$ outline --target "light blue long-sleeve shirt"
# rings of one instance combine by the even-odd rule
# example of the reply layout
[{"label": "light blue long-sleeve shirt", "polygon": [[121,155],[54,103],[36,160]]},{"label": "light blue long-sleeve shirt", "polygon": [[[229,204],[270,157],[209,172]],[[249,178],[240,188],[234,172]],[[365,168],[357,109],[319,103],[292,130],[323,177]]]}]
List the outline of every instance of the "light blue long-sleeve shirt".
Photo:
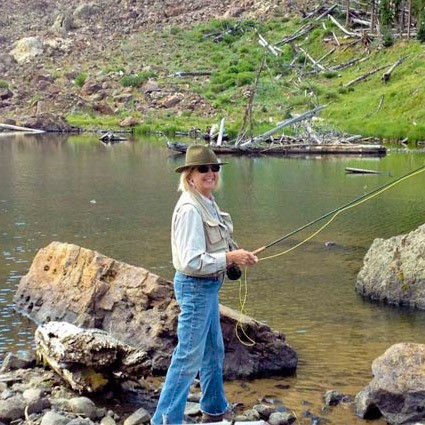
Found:
[{"label": "light blue long-sleeve shirt", "polygon": [[[178,255],[180,263],[182,267],[182,272],[188,275],[198,276],[215,274],[226,271],[226,251],[211,253],[206,252],[206,245],[204,228],[201,215],[194,205],[188,204],[183,204],[174,215],[172,222],[174,242],[177,249],[174,255]],[[219,220],[219,215],[215,206],[215,201],[207,198],[201,195],[212,216]]]}]

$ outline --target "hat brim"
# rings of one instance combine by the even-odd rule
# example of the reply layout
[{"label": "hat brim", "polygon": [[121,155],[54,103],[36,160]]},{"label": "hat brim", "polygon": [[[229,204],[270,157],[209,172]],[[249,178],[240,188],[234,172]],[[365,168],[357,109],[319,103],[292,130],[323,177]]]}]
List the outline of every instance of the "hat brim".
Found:
[{"label": "hat brim", "polygon": [[211,162],[211,163],[193,164],[189,164],[178,167],[175,170],[176,173],[180,173],[189,168],[195,168],[202,165],[225,165],[229,163],[227,162]]}]

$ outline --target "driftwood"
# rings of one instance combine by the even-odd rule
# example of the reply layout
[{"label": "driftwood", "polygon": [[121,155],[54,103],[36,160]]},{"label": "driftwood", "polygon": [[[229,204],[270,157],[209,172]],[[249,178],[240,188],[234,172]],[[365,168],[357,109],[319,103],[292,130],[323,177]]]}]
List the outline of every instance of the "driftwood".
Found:
[{"label": "driftwood", "polygon": [[402,56],[404,57],[400,57],[382,76],[382,79],[384,83],[387,83],[389,80],[394,69],[404,61],[407,57],[408,56]]},{"label": "driftwood", "polygon": [[372,75],[388,67],[389,66],[387,63],[386,65],[379,67],[378,68],[368,72],[358,77],[343,85],[344,88],[349,87],[361,81],[365,80]]},{"label": "driftwood", "polygon": [[337,21],[332,15],[328,15],[328,17],[342,32],[351,37],[359,38],[363,37],[359,34],[354,32],[352,32],[348,30]]},{"label": "driftwood", "polygon": [[303,26],[302,26],[291,35],[285,37],[275,45],[281,46],[283,45],[291,42],[298,38],[299,38],[305,35],[312,30],[315,26],[311,23],[308,24]]},{"label": "driftwood", "polygon": [[15,125],[5,124],[0,123],[0,129],[11,130],[28,132],[33,133],[43,133],[46,131],[31,128],[18,126]]},{"label": "driftwood", "polygon": [[376,113],[377,111],[378,113],[381,109],[383,104],[384,99],[384,95],[381,95],[380,99],[377,109]]},{"label": "driftwood", "polygon": [[211,76],[212,73],[208,71],[190,71],[186,72],[182,71],[179,71],[174,74],[175,77],[188,77],[207,76]]},{"label": "driftwood", "polygon": [[327,69],[317,61],[310,55],[309,55],[307,51],[305,51],[302,47],[298,46],[296,46],[296,49],[300,50],[305,56],[306,57],[312,62],[315,67],[322,71],[324,71]]},{"label": "driftwood", "polygon": [[318,21],[324,17],[330,14],[337,6],[337,4],[335,4],[333,5],[322,13],[322,14],[315,18],[316,21]]},{"label": "driftwood", "polygon": [[217,146],[221,146],[222,144],[224,129],[225,118],[222,118],[220,125],[219,131],[216,144]]},{"label": "driftwood", "polygon": [[322,56],[322,57],[318,59],[317,63],[320,63],[321,62],[326,58],[331,55],[336,51],[336,47],[333,48],[328,52]]},{"label": "driftwood", "polygon": [[259,40],[259,44],[264,47],[271,53],[275,56],[279,56],[280,53],[279,52],[276,48],[266,41],[264,37],[259,33],[258,34]]},{"label": "driftwood", "polygon": [[347,174],[382,174],[382,171],[377,170],[363,169],[350,167],[346,167],[345,170]]},{"label": "driftwood", "polygon": [[367,57],[352,59],[344,63],[330,67],[329,69],[334,71],[337,70],[341,70],[352,66],[357,63],[361,63],[369,59],[369,56],[365,56]]},{"label": "driftwood", "polygon": [[66,381],[68,382],[72,389],[81,393],[100,391],[112,378],[125,377],[143,377],[152,372],[152,361],[146,352],[129,346],[118,341],[106,332],[98,329],[83,329],[66,322],[53,322],[38,327],[35,333],[36,352],[39,360],[48,365]]},{"label": "driftwood", "polygon": [[[262,142],[268,139],[272,135],[279,131],[286,126],[311,118],[315,115],[321,110],[325,108],[325,106],[319,106],[298,116],[278,123],[276,127],[260,135],[255,137],[252,141],[252,143],[258,143]],[[251,140],[241,145],[243,146],[251,143]]]}]

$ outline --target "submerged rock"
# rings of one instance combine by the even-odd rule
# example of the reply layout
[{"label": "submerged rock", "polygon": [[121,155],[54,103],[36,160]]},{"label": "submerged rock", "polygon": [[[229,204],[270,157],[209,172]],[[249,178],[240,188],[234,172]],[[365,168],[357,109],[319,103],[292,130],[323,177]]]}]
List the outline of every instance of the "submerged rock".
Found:
[{"label": "submerged rock", "polygon": [[381,239],[375,239],[364,259],[364,264],[357,277],[356,290],[363,296],[390,304],[421,309],[425,309],[425,224],[408,234],[396,236],[387,240]]},{"label": "submerged rock", "polygon": [[[14,298],[17,309],[28,315],[39,323],[45,323],[52,320],[68,322],[84,328],[96,328],[105,330],[120,341],[144,350],[151,356],[153,373],[162,374],[166,372],[172,352],[177,341],[176,332],[177,318],[179,310],[173,291],[172,283],[142,268],[129,265],[104,256],[96,252],[74,245],[54,242],[38,252],[27,275],[22,278]],[[294,372],[297,365],[297,354],[285,341],[285,336],[266,325],[220,305],[221,321],[226,350],[224,374],[226,379],[262,377],[269,375],[286,375]],[[252,347],[243,346],[235,335],[235,327],[238,322],[244,326],[245,332],[257,343]]]},{"label": "submerged rock", "polygon": [[372,367],[373,380],[355,398],[356,414],[365,419],[373,419],[382,415],[386,421],[393,425],[408,424],[425,420],[425,344],[400,343],[392,346],[381,356],[374,360]]}]

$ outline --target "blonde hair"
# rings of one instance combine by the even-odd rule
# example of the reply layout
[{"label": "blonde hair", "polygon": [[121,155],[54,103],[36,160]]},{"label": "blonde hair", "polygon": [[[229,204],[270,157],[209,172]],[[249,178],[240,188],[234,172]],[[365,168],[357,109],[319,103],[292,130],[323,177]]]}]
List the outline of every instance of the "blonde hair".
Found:
[{"label": "blonde hair", "polygon": [[[188,192],[194,189],[193,188],[193,187],[189,180],[189,178],[194,168],[193,167],[185,169],[181,172],[178,187],[178,191],[183,192]],[[214,191],[220,190],[222,182],[221,177],[221,172],[214,188]]]}]

